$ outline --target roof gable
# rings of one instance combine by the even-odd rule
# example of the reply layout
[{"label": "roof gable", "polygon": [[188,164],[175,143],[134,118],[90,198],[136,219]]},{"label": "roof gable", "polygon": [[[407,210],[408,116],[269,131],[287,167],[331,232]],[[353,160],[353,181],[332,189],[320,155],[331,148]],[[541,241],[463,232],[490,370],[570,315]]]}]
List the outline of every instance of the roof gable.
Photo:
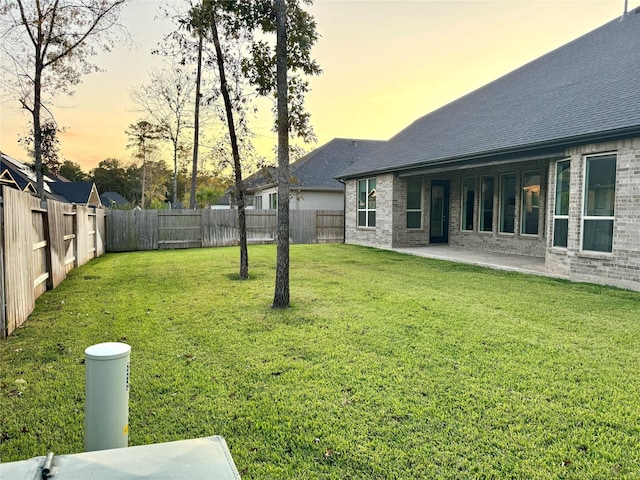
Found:
[{"label": "roof gable", "polygon": [[[290,173],[294,180],[291,185],[291,189],[302,190],[316,189],[321,190],[339,190],[343,188],[341,183],[334,178],[347,167],[365,158],[377,149],[384,145],[386,141],[335,138],[305,155],[297,161],[290,164]],[[277,183],[277,170],[272,167],[267,167],[267,172],[262,171],[249,177],[245,184],[250,188],[258,190],[270,187]]]},{"label": "roof gable", "polygon": [[616,19],[447,105],[419,119],[392,138],[374,154],[342,172],[341,177],[403,169],[460,159],[570,144],[576,142],[610,138],[615,135],[640,133],[640,89],[638,85],[640,66],[640,9]]},{"label": "roof gable", "polygon": [[94,183],[90,182],[54,182],[49,185],[53,192],[65,198],[70,203],[93,205],[100,205],[100,198]]},{"label": "roof gable", "polygon": [[118,193],[116,192],[104,192],[100,197],[102,204],[106,206],[111,206],[112,204],[119,205],[126,205],[129,203],[128,200]]}]

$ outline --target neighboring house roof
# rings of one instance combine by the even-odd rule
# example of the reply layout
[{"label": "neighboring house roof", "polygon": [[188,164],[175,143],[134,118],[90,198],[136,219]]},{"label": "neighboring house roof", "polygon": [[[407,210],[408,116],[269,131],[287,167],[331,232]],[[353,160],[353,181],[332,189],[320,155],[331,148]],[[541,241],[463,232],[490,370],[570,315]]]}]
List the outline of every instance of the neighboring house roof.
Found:
[{"label": "neighboring house roof", "polygon": [[[9,170],[11,173],[13,178],[21,190],[31,191],[35,192],[36,178],[36,174],[30,167],[2,152],[0,152],[0,171]],[[45,195],[52,194],[48,184],[54,181],[49,175],[43,175]]]},{"label": "neighboring house roof", "polygon": [[[65,203],[74,203],[78,204],[100,206],[100,198],[95,184],[88,182],[70,182],[65,179],[61,181],[59,177],[44,175],[43,177],[45,197]],[[26,165],[4,153],[0,152],[0,176],[6,169],[11,175],[11,177],[20,190],[28,191],[34,195],[36,192],[36,175],[32,168]]]},{"label": "neighboring house roof", "polygon": [[564,147],[580,143],[593,142],[640,134],[640,7],[633,11],[539,58],[479,89],[419,119],[391,139],[373,154],[340,173],[340,178],[349,178],[364,174],[388,172],[464,161],[480,157],[511,154],[546,149],[562,153]]},{"label": "neighboring house roof", "polygon": [[49,186],[53,192],[65,198],[68,203],[73,203],[85,205],[93,205],[97,206],[101,205],[100,201],[100,197],[97,191],[95,184],[91,182],[53,182],[49,184]]},{"label": "neighboring house roof", "polygon": [[[386,141],[336,138],[305,155],[297,161],[290,164],[290,174],[295,180],[295,184],[290,185],[293,190],[342,190],[343,186],[335,177],[347,167],[365,158],[383,145]],[[247,178],[245,185],[248,189],[258,190],[274,186],[277,182],[277,169],[270,167],[266,175],[263,170]]]},{"label": "neighboring house roof", "polygon": [[107,192],[100,195],[100,199],[102,204],[108,207],[114,204],[120,206],[129,204],[129,201],[117,192]]}]

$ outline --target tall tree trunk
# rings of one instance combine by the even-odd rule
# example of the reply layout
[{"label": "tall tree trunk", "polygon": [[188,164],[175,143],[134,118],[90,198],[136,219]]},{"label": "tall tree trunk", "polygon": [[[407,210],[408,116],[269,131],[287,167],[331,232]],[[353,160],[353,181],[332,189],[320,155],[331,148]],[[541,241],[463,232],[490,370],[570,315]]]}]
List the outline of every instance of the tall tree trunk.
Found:
[{"label": "tall tree trunk", "polygon": [[203,41],[204,36],[201,26],[200,28],[199,35],[198,58],[196,84],[196,98],[194,120],[194,135],[193,160],[190,195],[190,202],[189,209],[196,209],[196,185],[197,181],[198,159],[199,129],[199,121],[201,77]]},{"label": "tall tree trunk", "polygon": [[244,190],[242,180],[242,174],[239,150],[234,122],[232,106],[226,79],[223,56],[218,34],[215,12],[212,10],[211,19],[211,28],[215,49],[221,85],[221,91],[224,101],[225,108],[232,150],[235,176],[235,193],[238,212],[238,221],[240,233],[240,269],[239,276],[244,279],[248,278],[248,256],[245,207],[244,198]]},{"label": "tall tree trunk", "polygon": [[146,147],[143,143],[143,147],[142,174],[141,197],[141,207],[144,211],[145,205],[145,201],[146,179]]},{"label": "tall tree trunk", "polygon": [[[173,167],[172,197],[172,201],[174,205],[177,203],[177,173],[178,167],[177,169],[178,142],[177,137],[173,142],[173,161],[174,169]],[[177,130],[179,132],[179,126]]]},{"label": "tall tree trunk", "polygon": [[36,175],[36,189],[38,197],[43,201],[45,198],[42,153],[42,145],[41,108],[42,70],[43,71],[42,55],[39,50],[36,53],[36,59],[34,85],[34,101],[32,113],[33,121],[34,143],[34,167]]},{"label": "tall tree trunk", "polygon": [[276,276],[273,308],[288,308],[290,304],[289,271],[290,260],[289,255],[289,145],[288,132],[289,128],[288,113],[287,61],[286,0],[275,0],[277,27],[276,63],[277,71],[277,118],[278,140],[278,199]]}]

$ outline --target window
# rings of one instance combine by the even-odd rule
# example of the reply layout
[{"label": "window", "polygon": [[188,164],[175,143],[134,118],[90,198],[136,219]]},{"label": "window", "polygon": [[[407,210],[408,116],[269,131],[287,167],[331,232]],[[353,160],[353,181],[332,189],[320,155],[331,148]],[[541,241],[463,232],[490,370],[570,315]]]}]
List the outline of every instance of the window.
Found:
[{"label": "window", "polygon": [[521,205],[521,233],[527,235],[537,235],[539,230],[539,205],[541,182],[541,174],[538,172],[524,172],[522,180]]},{"label": "window", "polygon": [[260,210],[262,209],[262,196],[258,195],[255,198],[255,203],[254,205],[255,209]]},{"label": "window", "polygon": [[269,209],[277,209],[278,207],[278,202],[277,193],[270,193],[269,196]]},{"label": "window", "polygon": [[494,177],[481,177],[480,220],[479,225],[480,231],[487,232],[491,232],[493,229],[493,212],[494,190]]},{"label": "window", "polygon": [[415,177],[413,178],[407,178],[407,202],[406,207],[407,211],[406,218],[406,229],[418,229],[422,228],[422,177]]},{"label": "window", "polygon": [[587,251],[612,252],[613,235],[616,167],[616,155],[609,155],[587,157],[586,162],[585,177],[584,210],[582,229],[582,249]]},{"label": "window", "polygon": [[516,174],[506,174],[501,176],[500,195],[500,214],[499,231],[502,233],[514,233],[515,229],[515,216],[516,194]]},{"label": "window", "polygon": [[371,179],[359,180],[358,183],[358,203],[357,207],[358,219],[358,226],[363,227],[375,227],[376,221],[376,178],[369,178]]},{"label": "window", "polygon": [[463,178],[462,182],[461,197],[461,230],[466,231],[473,231],[474,227],[474,211],[475,189],[475,178],[471,177]]},{"label": "window", "polygon": [[566,248],[568,244],[568,224],[570,189],[570,161],[557,162],[556,169],[555,204],[554,213],[553,246]]}]

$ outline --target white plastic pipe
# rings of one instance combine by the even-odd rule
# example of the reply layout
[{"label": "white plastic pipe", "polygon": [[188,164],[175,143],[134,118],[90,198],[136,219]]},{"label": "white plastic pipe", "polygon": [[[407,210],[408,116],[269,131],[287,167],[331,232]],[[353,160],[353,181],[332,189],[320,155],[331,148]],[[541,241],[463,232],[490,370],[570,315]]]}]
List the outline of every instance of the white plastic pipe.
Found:
[{"label": "white plastic pipe", "polygon": [[103,450],[128,446],[128,411],[129,389],[130,355],[131,347],[125,343],[109,342],[90,346],[85,350],[86,358],[86,390],[85,413],[85,451]]}]

